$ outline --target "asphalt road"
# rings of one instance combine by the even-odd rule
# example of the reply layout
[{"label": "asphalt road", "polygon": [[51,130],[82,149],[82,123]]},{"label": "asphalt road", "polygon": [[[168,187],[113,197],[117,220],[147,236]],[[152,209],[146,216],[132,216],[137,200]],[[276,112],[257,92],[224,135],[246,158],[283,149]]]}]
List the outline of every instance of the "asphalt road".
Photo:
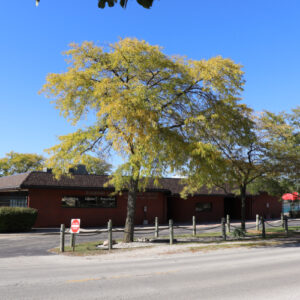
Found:
[{"label": "asphalt road", "polygon": [[[34,232],[22,234],[0,234],[0,258],[24,256],[54,255],[48,252],[49,249],[59,246],[59,230],[57,227],[56,229],[38,230]],[[101,233],[103,234],[89,236],[83,235],[78,236],[76,241],[77,243],[89,241],[102,241],[107,239],[106,233]],[[220,232],[221,236],[221,227],[213,228],[220,224],[206,224],[197,229],[197,232],[207,233],[210,232]],[[145,231],[147,232],[136,232],[135,237],[153,237],[153,232]],[[174,235],[191,234],[192,230],[176,229]],[[123,233],[119,232],[120,233],[113,233],[113,239],[122,239]],[[246,227],[251,228],[255,227],[255,222],[248,222]],[[168,236],[168,230],[165,230],[160,233],[161,236]],[[280,225],[280,221],[273,221],[269,224]],[[69,235],[66,235],[66,245],[69,245]],[[233,223],[234,226],[239,226],[239,223]],[[265,227],[271,227],[267,223]],[[213,229],[206,230],[212,227]],[[294,226],[297,223],[293,223]]]},{"label": "asphalt road", "polygon": [[180,299],[240,299],[273,299],[300,299],[300,250],[297,244],[287,247],[271,247],[246,249],[240,248],[203,252],[166,253],[162,254],[157,253],[145,255],[139,250],[138,255],[133,251],[119,256],[115,254],[89,257],[47,256],[0,258],[0,298],[5,300],[16,299],[126,299]]}]

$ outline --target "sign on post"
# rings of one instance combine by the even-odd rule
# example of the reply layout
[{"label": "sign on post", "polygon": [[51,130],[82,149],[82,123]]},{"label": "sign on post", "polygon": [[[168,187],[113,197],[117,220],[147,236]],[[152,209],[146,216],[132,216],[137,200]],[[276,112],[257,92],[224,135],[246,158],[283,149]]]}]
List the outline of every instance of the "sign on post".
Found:
[{"label": "sign on post", "polygon": [[71,219],[71,226],[70,231],[71,233],[75,233],[75,234],[80,232],[80,219]]}]

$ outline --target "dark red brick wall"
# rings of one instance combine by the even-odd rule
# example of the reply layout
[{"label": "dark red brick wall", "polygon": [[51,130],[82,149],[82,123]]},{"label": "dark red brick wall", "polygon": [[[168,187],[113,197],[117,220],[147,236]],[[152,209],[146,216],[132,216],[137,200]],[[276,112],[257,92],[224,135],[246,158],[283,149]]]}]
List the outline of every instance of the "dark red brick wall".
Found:
[{"label": "dark red brick wall", "polygon": [[[42,189],[31,189],[29,192],[29,206],[38,209],[38,217],[35,226],[40,227],[60,226],[60,224],[64,224],[68,227],[72,218],[80,218],[82,227],[106,226],[108,220],[112,219],[113,225],[118,226],[123,226],[126,218],[127,202],[127,192],[117,196],[117,208],[67,208],[61,207],[61,200],[63,196],[95,195],[95,191],[75,190],[64,190],[54,189],[50,190]],[[155,216],[159,217],[159,224],[167,223],[168,218],[172,218],[174,222],[192,222],[192,216],[196,216],[197,222],[207,222],[214,221],[219,222],[224,215],[224,196],[215,196],[211,195],[197,196],[190,197],[186,200],[174,196],[170,197],[161,192],[146,192],[144,193],[139,193],[137,201],[135,223],[142,224],[144,220],[148,220],[148,224],[153,224]],[[256,214],[263,215],[267,218],[279,217],[281,212],[281,204],[276,197],[271,197],[265,193],[255,196],[247,197],[246,212],[247,219],[254,219]],[[196,212],[196,203],[203,203],[210,202],[213,209],[209,212]],[[97,195],[108,195],[109,192],[98,192]],[[240,212],[240,203],[237,201],[239,207],[237,208]],[[147,211],[143,212],[146,205]]]},{"label": "dark red brick wall", "polygon": [[273,197],[269,195],[266,193],[261,193],[260,195],[252,196],[250,198],[247,204],[252,208],[249,209],[250,213],[251,214],[247,217],[254,219],[256,214],[262,215],[266,218],[279,218],[282,210],[282,202],[278,200],[280,199],[277,197]]},{"label": "dark red brick wall", "polygon": [[[71,218],[80,218],[81,220],[82,227],[105,226],[108,220],[112,219],[113,225],[122,226],[124,225],[126,217],[127,203],[127,193],[123,193],[122,195],[117,195],[117,208],[67,208],[61,207],[61,200],[63,196],[71,196],[92,194],[95,195],[95,191],[73,190],[61,190],[31,189],[29,192],[29,206],[38,209],[38,216],[35,227],[43,227],[60,226],[61,223],[69,226]],[[144,219],[148,220],[149,224],[154,223],[154,219],[157,215],[161,223],[166,222],[166,195],[160,192],[147,192],[138,195],[136,207],[136,216],[135,220],[136,224],[142,224]],[[110,192],[100,192],[96,195],[108,195]],[[147,206],[147,212],[144,212],[144,207]]]},{"label": "dark red brick wall", "polygon": [[[224,196],[212,196],[206,195],[204,196],[196,196],[190,197],[186,200],[179,197],[170,197],[169,203],[171,203],[172,207],[172,215],[170,216],[174,222],[192,222],[192,217],[196,215],[196,221],[199,222],[220,221],[224,214]],[[199,202],[205,203],[208,202],[212,203],[212,210],[209,212],[196,212],[196,203]]]}]

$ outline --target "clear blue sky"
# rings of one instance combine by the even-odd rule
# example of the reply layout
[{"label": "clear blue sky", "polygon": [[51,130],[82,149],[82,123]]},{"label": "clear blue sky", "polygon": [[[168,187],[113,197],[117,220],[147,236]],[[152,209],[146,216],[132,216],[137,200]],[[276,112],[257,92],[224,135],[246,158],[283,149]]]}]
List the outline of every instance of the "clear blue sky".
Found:
[{"label": "clear blue sky", "polygon": [[12,150],[19,152],[31,152],[43,154],[43,150],[57,143],[57,136],[71,132],[73,128],[61,117],[49,100],[37,94],[45,81],[48,72],[64,72],[66,65],[61,52],[67,49],[70,42],[81,42],[89,39],[102,44],[116,41],[120,37],[135,37],[163,46],[167,54],[180,54],[195,59],[208,58],[218,55],[231,58],[244,66],[246,83],[243,101],[256,110],[270,110],[276,112],[283,110],[289,110],[299,105],[300,53],[300,1],[296,0],[283,1],[279,0],[156,0],[151,10],[144,9],[136,4],[135,0],[129,0],[127,10],[118,7],[101,10],[97,8],[97,0],[42,0],[37,9],[34,0],[13,1],[1,1],[0,18],[0,67],[0,106],[1,110],[0,125],[0,157]]}]

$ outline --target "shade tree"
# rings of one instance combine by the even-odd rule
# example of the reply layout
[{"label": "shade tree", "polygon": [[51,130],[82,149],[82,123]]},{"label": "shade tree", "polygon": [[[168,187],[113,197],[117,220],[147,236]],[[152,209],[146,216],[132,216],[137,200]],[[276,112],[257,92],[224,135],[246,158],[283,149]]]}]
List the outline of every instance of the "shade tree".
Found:
[{"label": "shade tree", "polygon": [[300,190],[300,108],[298,107],[293,109],[289,113],[283,112],[276,114],[268,112],[265,113],[264,122],[269,131],[272,131],[272,139],[269,143],[270,150],[269,155],[270,159],[280,165],[280,171],[277,176],[268,177],[264,176],[258,180],[256,180],[249,186],[253,192],[266,191],[270,194],[276,196],[280,196],[285,193]]},{"label": "shade tree", "polygon": [[[231,109],[231,123],[227,129],[227,124],[221,114],[216,117],[215,110],[221,107],[216,107],[213,111],[208,111],[206,118],[196,120],[194,126],[194,132],[190,139],[191,140],[188,163],[182,172],[187,177],[186,181],[187,185],[183,193],[185,195],[189,192],[196,192],[201,186],[216,187],[222,189],[228,193],[235,193],[240,196],[241,204],[241,226],[245,231],[246,207],[246,199],[247,189],[253,191],[255,186],[258,187],[259,183],[268,182],[274,184],[274,178],[299,178],[299,154],[300,154],[298,141],[299,127],[296,131],[289,118],[284,114],[277,115],[273,113],[267,112],[257,115],[252,112],[249,108],[241,105],[239,109]],[[202,155],[202,150],[198,145],[198,141],[205,142],[211,147],[211,159]],[[290,118],[296,124],[294,116]]]},{"label": "shade tree", "polygon": [[[115,187],[116,192],[128,191],[127,213],[124,238],[126,242],[133,241],[135,206],[138,191],[145,189],[149,178],[157,179],[167,172],[174,170],[184,163],[185,153],[189,144],[186,133],[193,119],[202,115],[208,110],[220,104],[227,108],[228,112],[237,105],[239,93],[244,83],[242,68],[231,60],[217,57],[206,60],[189,60],[182,57],[165,55],[160,47],[150,45],[144,41],[126,38],[108,46],[108,48],[100,47],[91,42],[85,42],[80,45],[74,43],[66,53],[69,65],[66,72],[47,75],[47,81],[42,90],[55,104],[60,113],[74,125],[82,124],[86,119],[86,126],[80,126],[75,132],[59,137],[59,144],[49,149],[50,158],[47,163],[58,177],[67,172],[71,165],[82,163],[84,155],[97,151],[102,152],[113,150],[123,158],[124,162],[113,173],[109,183]],[[203,142],[202,153],[210,150]],[[215,114],[223,114],[225,119],[226,111],[218,110]]]},{"label": "shade tree", "polygon": [[5,157],[1,158],[0,159],[0,176],[5,176],[34,171],[42,170],[44,165],[45,158],[41,155],[28,153],[19,153],[12,151],[5,155]]}]

